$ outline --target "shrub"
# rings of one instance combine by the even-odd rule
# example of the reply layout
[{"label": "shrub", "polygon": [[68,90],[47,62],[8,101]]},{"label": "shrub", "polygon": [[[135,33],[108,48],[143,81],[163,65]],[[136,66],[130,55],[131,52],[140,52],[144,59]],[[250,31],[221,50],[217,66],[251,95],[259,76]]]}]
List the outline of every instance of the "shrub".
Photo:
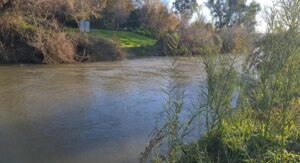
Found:
[{"label": "shrub", "polygon": [[[226,62],[231,61],[229,56],[217,57],[213,55],[207,56],[204,62],[204,67],[207,74],[205,89],[201,94],[200,103],[191,119],[184,120],[180,121],[178,117],[182,117],[183,110],[184,106],[180,105],[179,112],[170,112],[175,114],[177,118],[170,118],[176,122],[171,134],[169,129],[164,134],[166,140],[173,140],[174,138],[181,137],[169,143],[167,155],[158,161],[163,162],[230,162],[234,163],[243,162],[300,162],[299,137],[299,95],[294,92],[300,89],[299,81],[300,59],[299,47],[297,43],[299,40],[298,34],[291,31],[280,33],[274,33],[270,34],[270,39],[261,46],[263,50],[263,56],[260,62],[259,66],[253,74],[248,74],[246,70],[244,75],[250,77],[257,75],[256,79],[246,80],[236,80],[235,66],[235,62]],[[206,123],[206,127],[200,126],[200,132],[203,132],[203,128],[207,130],[200,139],[188,145],[183,145],[182,129],[186,123],[190,125],[194,118],[198,117],[202,123]],[[239,105],[233,107],[233,94],[236,89],[239,93]],[[183,101],[175,99],[175,103],[183,104]],[[168,128],[169,122],[168,120],[164,127]],[[169,118],[173,114],[169,114],[165,117]]]},{"label": "shrub", "polygon": [[[230,162],[234,163],[243,162],[300,162],[300,147],[299,104],[300,52],[299,44],[300,38],[299,23],[296,22],[299,15],[300,5],[299,0],[278,0],[271,16],[269,24],[273,25],[268,32],[259,47],[261,52],[259,55],[259,60],[254,60],[256,66],[253,70],[249,70],[247,66],[243,65],[245,71],[238,75],[235,62],[225,62],[230,60],[231,56],[215,57],[215,55],[205,56],[204,67],[206,74],[206,83],[199,99],[199,105],[195,108],[195,112],[191,118],[185,120],[183,116],[183,101],[175,99],[175,104],[181,104],[178,112],[174,111],[166,115],[168,121],[161,126],[168,129],[164,134],[166,140],[176,140],[168,143],[167,155],[156,160],[163,162]],[[200,125],[199,132],[204,132],[202,136],[196,141],[188,145],[184,145],[184,135],[182,138],[182,128],[186,123],[190,124],[197,116],[200,122],[207,125]],[[238,105],[234,108],[233,99],[234,92],[238,92]],[[174,121],[176,122],[171,129],[168,128],[169,123]],[[236,42],[232,41],[232,48],[244,46],[236,46]],[[173,104],[170,100],[172,96],[168,96],[167,103]],[[229,36],[230,40],[235,37]],[[180,139],[173,139],[178,137],[179,135]]]},{"label": "shrub", "polygon": [[256,39],[256,34],[252,32],[250,32],[245,28],[239,26],[236,26],[232,27],[225,27],[221,29],[220,30],[218,33],[222,40],[222,52],[225,53],[242,54],[246,54],[250,52],[254,47]]},{"label": "shrub", "polygon": [[174,14],[169,12],[166,6],[165,6],[161,3],[157,3],[159,4],[149,5],[145,5],[140,11],[140,20],[142,27],[148,30],[153,31],[156,37],[156,38],[160,38],[164,34],[170,32],[174,32],[177,28],[179,24],[179,20],[177,18]]},{"label": "shrub", "polygon": [[[78,22],[82,19],[86,19],[92,16],[99,17],[99,13],[105,5],[104,1],[90,1],[83,3],[79,1],[70,0],[66,1],[60,0],[55,1],[49,0],[42,1],[40,0],[23,0],[15,1],[11,0],[0,12],[0,24],[1,28],[0,35],[0,40],[2,43],[2,50],[0,58],[1,62],[12,63],[22,62],[45,63],[73,63],[76,59],[76,46],[63,30],[60,20],[61,15],[66,16],[70,16]],[[80,13],[76,11],[80,9]]]},{"label": "shrub", "polygon": [[43,57],[43,62],[46,63],[54,64],[61,63],[71,63],[75,62],[75,53],[76,55],[75,47],[72,42],[72,41],[68,39],[65,33],[58,31],[45,30],[40,28],[36,31],[36,32],[32,39],[31,39],[29,44],[37,50]]},{"label": "shrub", "polygon": [[182,38],[181,39],[181,43],[186,46],[189,50],[191,54],[200,55],[204,55],[212,53],[216,53],[220,52],[222,42],[220,38],[215,32],[212,26],[209,24],[204,23],[204,21],[200,20],[198,20],[186,28],[181,34]]},{"label": "shrub", "polygon": [[161,51],[162,51],[163,55],[168,56],[178,56],[187,55],[188,53],[188,52],[187,48],[183,46],[180,42],[181,37],[180,36],[178,33],[168,33],[164,35],[159,42]]},{"label": "shrub", "polygon": [[55,21],[51,22],[49,21],[47,26],[42,26],[38,27],[27,22],[28,20],[27,18],[21,15],[18,15],[13,12],[4,15],[0,17],[0,23],[2,26],[2,38],[3,46],[6,50],[6,57],[1,61],[8,63],[26,62],[39,63],[43,62],[46,63],[69,63],[74,62],[75,51],[72,42],[66,37],[65,33],[60,31],[58,25]]},{"label": "shrub", "polygon": [[[281,162],[280,157],[280,150],[281,146],[280,142],[280,138],[272,137],[265,137],[260,130],[253,118],[254,112],[250,110],[246,112],[239,112],[235,113],[232,117],[223,122],[224,128],[223,132],[218,132],[214,131],[212,134],[203,136],[200,140],[195,142],[191,145],[184,147],[185,154],[181,159],[188,163],[191,162],[229,162],[233,163],[244,162]],[[286,151],[284,155],[284,162],[299,162],[300,158],[299,151],[298,153],[288,149],[289,145],[287,144],[285,147]],[[286,137],[292,142],[296,141],[295,136],[296,138],[297,131],[295,130]]]},{"label": "shrub", "polygon": [[76,46],[78,55],[76,56],[76,60],[81,62],[84,61],[100,61],[104,60],[108,61],[115,60],[121,60],[126,58],[126,54],[119,48],[117,44],[112,41],[103,38],[95,37],[89,37],[85,35],[78,34],[75,34],[71,35],[73,41]]}]

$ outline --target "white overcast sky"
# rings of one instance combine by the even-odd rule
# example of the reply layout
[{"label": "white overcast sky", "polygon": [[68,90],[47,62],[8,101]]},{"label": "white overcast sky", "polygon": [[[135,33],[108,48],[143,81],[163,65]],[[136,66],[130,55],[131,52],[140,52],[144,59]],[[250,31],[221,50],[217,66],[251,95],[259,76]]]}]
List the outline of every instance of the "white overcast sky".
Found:
[{"label": "white overcast sky", "polygon": [[[262,13],[260,13],[257,18],[258,23],[257,26],[257,31],[264,32],[266,29],[266,22],[265,24],[263,18]],[[253,0],[255,1],[261,4],[262,12],[264,9],[264,8],[271,5],[273,0]],[[204,5],[203,11],[204,15],[205,15],[207,20],[209,21],[213,20],[212,19],[210,15],[210,13],[207,7],[206,8],[204,4],[203,7]],[[170,5],[171,6],[174,1],[175,0],[161,0]],[[198,0],[199,5],[200,4],[203,4],[208,0]],[[252,0],[248,0],[248,2],[251,2]]]}]

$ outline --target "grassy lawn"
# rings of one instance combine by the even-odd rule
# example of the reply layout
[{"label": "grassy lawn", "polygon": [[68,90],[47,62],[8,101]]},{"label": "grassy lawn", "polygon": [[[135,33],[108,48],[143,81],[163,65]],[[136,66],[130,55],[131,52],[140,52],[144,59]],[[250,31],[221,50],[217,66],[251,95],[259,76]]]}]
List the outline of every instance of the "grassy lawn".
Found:
[{"label": "grassy lawn", "polygon": [[[99,37],[111,40],[115,42],[118,46],[124,50],[131,56],[141,56],[154,55],[158,55],[157,46],[156,47],[157,40],[138,34],[132,32],[122,31],[118,31],[99,29],[92,29],[90,33],[87,34],[88,36],[93,37]],[[79,32],[79,30],[77,29],[72,28],[68,28],[67,31],[72,32]]]},{"label": "grassy lawn", "polygon": [[98,29],[93,29],[93,30],[87,34],[93,37],[100,37],[105,38],[111,40],[115,42],[119,45],[119,47],[123,49],[128,53],[129,57],[132,56],[145,56],[158,55],[159,53],[156,46],[157,40],[141,35],[131,32],[121,31],[117,31]]},{"label": "grassy lawn", "polygon": [[108,39],[110,39],[118,43],[120,47],[125,49],[136,48],[147,46],[153,46],[156,44],[157,40],[144,36],[134,33],[130,32],[120,31],[102,30],[92,30],[91,33],[89,33],[87,34],[93,36],[98,37],[102,37]]}]

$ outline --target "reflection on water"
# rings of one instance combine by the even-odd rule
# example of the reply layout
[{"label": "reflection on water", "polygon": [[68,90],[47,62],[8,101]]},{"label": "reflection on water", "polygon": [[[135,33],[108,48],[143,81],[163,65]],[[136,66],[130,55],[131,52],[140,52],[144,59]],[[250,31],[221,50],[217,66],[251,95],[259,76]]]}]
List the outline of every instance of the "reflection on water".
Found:
[{"label": "reflection on water", "polygon": [[[0,66],[0,162],[19,163],[39,163],[43,162],[58,163],[77,163],[86,162],[93,163],[106,162],[136,162],[140,152],[144,149],[155,122],[155,116],[161,111],[163,102],[161,89],[167,84],[166,80],[168,76],[167,70],[171,60],[167,58],[151,58],[147,59],[140,59],[118,62],[111,62],[87,64],[63,65],[40,65]],[[203,76],[198,59],[181,58],[178,70],[180,75],[175,78],[171,79],[174,83],[184,84],[187,88],[187,98],[194,93],[195,88],[199,86],[199,82]]]}]

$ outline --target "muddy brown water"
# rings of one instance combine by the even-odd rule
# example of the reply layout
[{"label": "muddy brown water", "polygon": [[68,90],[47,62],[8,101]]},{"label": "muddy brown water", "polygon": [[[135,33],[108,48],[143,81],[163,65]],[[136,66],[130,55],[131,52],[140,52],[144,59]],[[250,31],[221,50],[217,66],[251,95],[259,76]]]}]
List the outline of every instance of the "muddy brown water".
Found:
[{"label": "muddy brown water", "polygon": [[170,76],[168,70],[173,59],[156,57],[154,58],[138,59],[116,62],[105,62],[86,64],[62,65],[9,65],[0,66],[0,162],[7,163],[113,163],[138,162],[139,155],[145,147],[155,123],[157,115],[162,111],[164,101],[162,89],[172,83],[184,85],[186,89],[186,98],[190,101],[197,91],[200,82],[203,78],[204,73],[201,67],[201,59],[180,58],[178,62],[180,66],[177,67],[178,73],[176,77]]}]

